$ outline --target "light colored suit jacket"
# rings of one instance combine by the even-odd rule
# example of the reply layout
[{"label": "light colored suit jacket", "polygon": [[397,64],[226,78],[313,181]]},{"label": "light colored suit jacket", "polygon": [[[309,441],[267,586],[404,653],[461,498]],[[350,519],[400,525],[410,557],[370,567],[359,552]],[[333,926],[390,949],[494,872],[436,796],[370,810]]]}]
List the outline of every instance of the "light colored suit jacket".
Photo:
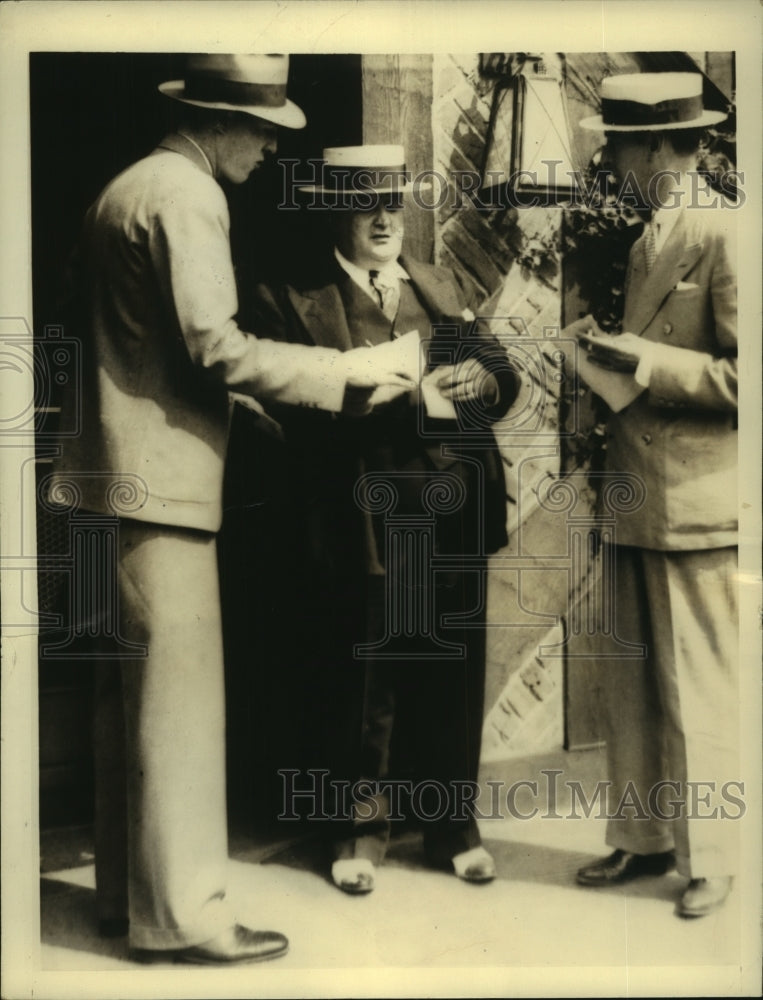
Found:
[{"label": "light colored suit jacket", "polygon": [[66,501],[75,493],[83,509],[215,532],[221,524],[223,467],[229,428],[229,390],[279,402],[340,410],[345,380],[337,373],[338,350],[261,341],[239,329],[234,319],[238,305],[229,241],[229,216],[225,196],[196,147],[181,135],[169,136],[152,154],[132,165],[106,187],[88,213],[83,238],[83,327],[70,332],[82,337],[84,366],[77,393],[71,393],[64,406],[81,412],[81,434],[62,443],[62,454],[55,462],[50,499]]},{"label": "light colored suit jacket", "polygon": [[734,546],[737,542],[737,289],[735,255],[735,213],[731,208],[684,207],[651,271],[647,274],[641,238],[632,247],[626,280],[623,328],[656,344],[649,388],[629,406],[608,418],[607,469],[639,475],[645,487],[644,503],[634,512],[617,514],[617,543],[659,550],[686,550]]}]

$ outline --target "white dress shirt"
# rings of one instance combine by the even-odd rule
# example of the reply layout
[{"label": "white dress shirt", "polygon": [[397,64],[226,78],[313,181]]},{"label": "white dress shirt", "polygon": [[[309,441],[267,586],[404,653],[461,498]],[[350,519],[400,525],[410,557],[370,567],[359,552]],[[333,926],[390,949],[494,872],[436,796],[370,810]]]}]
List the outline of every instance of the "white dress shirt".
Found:
[{"label": "white dress shirt", "polygon": [[[674,189],[672,193],[678,193],[676,197],[677,203],[676,207],[666,206],[657,209],[653,212],[650,224],[654,227],[655,239],[655,261],[652,270],[656,267],[659,256],[688,201],[692,196],[692,187],[688,177],[682,176]],[[648,387],[650,381],[654,352],[649,342],[645,341],[645,348],[634,374],[635,379],[640,386]]]},{"label": "white dress shirt", "polygon": [[[378,298],[370,280],[370,271],[357,265],[350,261],[335,247],[334,252],[335,257],[340,266],[361,289],[378,305]],[[410,280],[410,276],[396,259],[371,270],[373,270],[384,276],[388,284],[397,287],[400,280]]]}]

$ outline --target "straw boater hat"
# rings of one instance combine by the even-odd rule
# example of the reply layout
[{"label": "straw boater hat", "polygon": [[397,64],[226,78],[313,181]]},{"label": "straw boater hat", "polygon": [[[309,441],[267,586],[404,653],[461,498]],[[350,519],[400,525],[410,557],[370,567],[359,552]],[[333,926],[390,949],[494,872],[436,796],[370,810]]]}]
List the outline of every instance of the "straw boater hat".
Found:
[{"label": "straw boater hat", "polygon": [[402,145],[368,145],[324,148],[323,152],[322,183],[318,185],[308,185],[297,188],[302,192],[337,195],[351,199],[366,194],[394,194],[429,189],[432,184],[416,181],[412,182],[406,169],[404,149]]},{"label": "straw boater hat", "polygon": [[299,129],[305,127],[306,119],[300,108],[285,97],[289,63],[287,55],[251,55],[201,54],[188,57],[185,80],[173,80],[161,84],[158,89],[168,97],[199,107],[245,113],[288,128]]},{"label": "straw boater hat", "polygon": [[703,106],[701,74],[688,72],[666,72],[629,74],[607,77],[601,82],[601,114],[584,119],[579,123],[582,127],[595,130],[627,132],[669,130],[706,127],[724,120],[728,116],[722,112],[705,110]]}]

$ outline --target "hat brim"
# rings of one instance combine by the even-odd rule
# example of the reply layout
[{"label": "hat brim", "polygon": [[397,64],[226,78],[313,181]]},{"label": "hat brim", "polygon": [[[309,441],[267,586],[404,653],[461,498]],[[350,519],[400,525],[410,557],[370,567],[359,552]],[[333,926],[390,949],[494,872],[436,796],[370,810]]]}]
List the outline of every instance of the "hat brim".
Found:
[{"label": "hat brim", "polygon": [[618,125],[605,122],[600,114],[580,120],[580,127],[590,130],[603,132],[607,131],[620,132],[671,131],[683,129],[704,127],[721,122],[728,117],[726,113],[715,111],[704,111],[700,117],[687,121],[656,124]]},{"label": "hat brim", "polygon": [[338,197],[351,199],[355,197],[361,197],[375,193],[382,195],[387,194],[407,194],[416,191],[426,191],[431,189],[432,185],[428,182],[413,182],[395,186],[387,185],[376,186],[370,185],[357,190],[345,190],[329,187],[314,185],[299,186],[297,190],[304,193],[325,194],[334,195]]},{"label": "hat brim", "polygon": [[283,127],[294,129],[303,129],[306,124],[306,117],[300,108],[287,98],[285,104],[275,107],[264,105],[250,105],[232,104],[224,102],[214,102],[188,98],[185,95],[185,80],[174,80],[160,84],[158,89],[164,95],[180,102],[198,107],[216,110],[238,112],[262,119]]}]

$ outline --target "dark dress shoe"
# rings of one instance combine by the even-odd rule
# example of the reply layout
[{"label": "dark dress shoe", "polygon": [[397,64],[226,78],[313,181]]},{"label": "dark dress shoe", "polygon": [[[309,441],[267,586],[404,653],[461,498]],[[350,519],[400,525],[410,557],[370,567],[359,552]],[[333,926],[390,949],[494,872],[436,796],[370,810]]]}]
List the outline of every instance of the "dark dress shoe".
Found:
[{"label": "dark dress shoe", "polygon": [[675,859],[672,851],[668,852],[642,855],[630,853],[617,848],[611,855],[579,870],[577,874],[577,883],[587,886],[604,886],[621,884],[642,876],[665,874],[674,867]]},{"label": "dark dress shoe", "polygon": [[269,960],[285,954],[288,950],[288,940],[283,934],[271,931],[256,931],[237,924],[222,932],[214,938],[198,945],[176,950],[163,950],[135,949],[132,953],[133,959],[143,962],[156,962],[169,961],[216,965],[228,965]]},{"label": "dark dress shoe", "polygon": [[678,905],[678,914],[685,917],[698,917],[707,915],[721,907],[730,893],[732,885],[732,877],[701,878],[691,879]]}]

